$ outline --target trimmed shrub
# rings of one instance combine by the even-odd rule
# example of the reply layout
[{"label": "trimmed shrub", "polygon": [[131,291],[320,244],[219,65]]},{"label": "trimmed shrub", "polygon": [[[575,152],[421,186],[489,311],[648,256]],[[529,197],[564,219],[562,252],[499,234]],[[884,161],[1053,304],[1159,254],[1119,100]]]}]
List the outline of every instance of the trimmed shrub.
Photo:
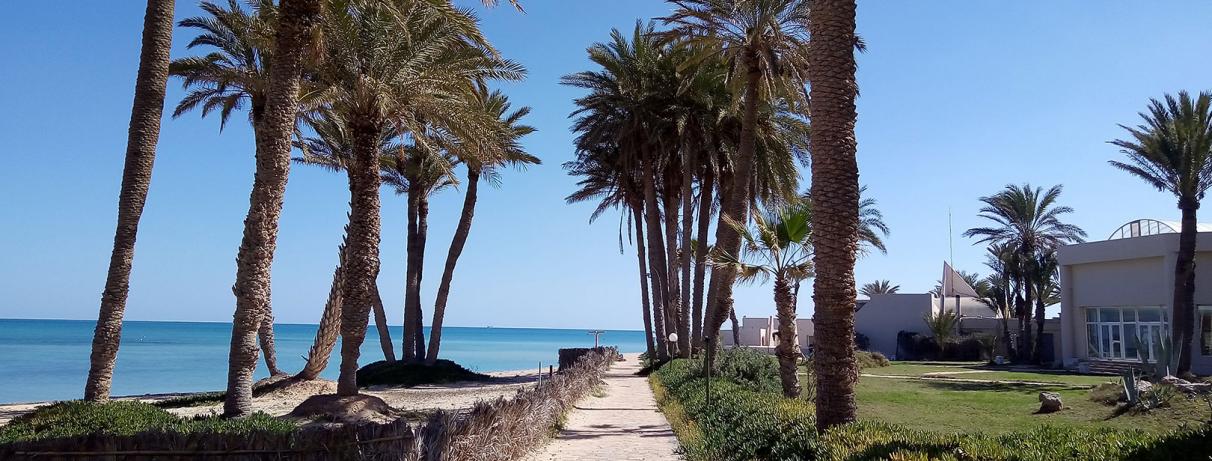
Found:
[{"label": "trimmed shrub", "polygon": [[223,419],[216,417],[202,417],[191,419],[183,419],[151,404],[132,401],[114,401],[103,403],[68,401],[43,407],[15,419],[0,429],[0,445],[8,443],[76,437],[87,435],[129,436],[145,432],[210,433],[243,434],[258,431],[289,433],[296,429],[295,423],[274,418],[262,413],[239,419]]},{"label": "trimmed shrub", "polygon": [[445,383],[461,381],[475,381],[488,380],[490,376],[473,372],[450,360],[439,359],[432,365],[421,363],[401,361],[390,362],[384,361],[377,361],[360,368],[356,375],[357,382],[360,387],[375,385],[391,385],[409,387],[425,384]]},{"label": "trimmed shrub", "polygon": [[[730,380],[741,386],[758,391],[781,392],[781,385],[779,380],[777,359],[773,356],[763,352],[748,348],[739,347],[721,351],[716,360],[716,368],[713,372],[713,376]],[[702,366],[700,362],[697,366],[700,370]]]},{"label": "trimmed shrub", "polygon": [[891,363],[888,358],[879,352],[869,352],[860,350],[856,352],[856,360],[859,366],[860,370],[870,368],[886,367],[892,364]]}]

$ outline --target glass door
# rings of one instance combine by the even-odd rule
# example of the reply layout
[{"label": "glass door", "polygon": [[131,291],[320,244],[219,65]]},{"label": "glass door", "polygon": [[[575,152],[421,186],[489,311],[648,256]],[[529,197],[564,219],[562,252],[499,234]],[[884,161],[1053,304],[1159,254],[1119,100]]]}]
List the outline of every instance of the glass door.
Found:
[{"label": "glass door", "polygon": [[1108,359],[1124,359],[1122,329],[1120,324],[1100,324],[1100,331],[1102,351],[1102,357]]}]

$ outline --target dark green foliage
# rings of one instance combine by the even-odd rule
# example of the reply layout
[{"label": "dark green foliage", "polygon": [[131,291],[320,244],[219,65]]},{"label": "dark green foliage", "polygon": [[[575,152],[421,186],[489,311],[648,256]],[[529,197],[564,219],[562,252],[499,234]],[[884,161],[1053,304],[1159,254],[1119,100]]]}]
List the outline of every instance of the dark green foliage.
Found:
[{"label": "dark green foliage", "polygon": [[[713,375],[730,380],[744,387],[754,390],[760,391],[781,392],[781,385],[779,380],[777,359],[773,356],[757,350],[741,347],[721,351],[716,363],[717,369],[713,371]],[[695,366],[701,369],[701,363]]]},{"label": "dark green foliage", "polygon": [[668,395],[677,400],[700,434],[685,447],[688,460],[826,460],[830,461],[921,460],[929,459],[974,461],[1083,460],[1207,460],[1212,450],[1212,425],[1176,426],[1176,431],[1165,435],[1156,435],[1134,430],[1061,428],[1045,426],[1003,435],[936,433],[876,422],[861,422],[833,428],[822,436],[816,435],[813,406],[808,400],[783,398],[777,390],[762,392],[723,376],[711,381],[711,403],[706,403],[706,382],[701,377],[699,363],[687,360],[674,360],[652,375],[668,390]]},{"label": "dark green foliage", "polygon": [[159,408],[179,408],[210,405],[222,402],[225,398],[227,392],[205,392],[201,393],[189,394],[163,400],[151,404]]},{"label": "dark green foliage", "polygon": [[401,361],[390,362],[380,361],[366,365],[357,371],[357,382],[359,386],[382,385],[390,385],[410,387],[425,384],[446,383],[462,381],[478,381],[490,379],[490,376],[473,372],[450,360],[439,359],[432,365]]},{"label": "dark green foliage", "polygon": [[863,369],[885,367],[891,365],[891,362],[881,352],[869,352],[860,350],[856,352],[856,360],[861,371]]},{"label": "dark green foliage", "polygon": [[134,401],[113,401],[105,403],[96,403],[80,401],[70,401],[53,404],[19,417],[0,428],[0,445],[13,442],[75,437],[86,435],[116,435],[123,436],[146,432],[198,433],[202,432],[243,434],[257,431],[288,433],[295,430],[296,426],[291,422],[274,418],[260,412],[243,419],[222,419],[215,417],[203,417],[192,419],[183,419],[153,405]]}]

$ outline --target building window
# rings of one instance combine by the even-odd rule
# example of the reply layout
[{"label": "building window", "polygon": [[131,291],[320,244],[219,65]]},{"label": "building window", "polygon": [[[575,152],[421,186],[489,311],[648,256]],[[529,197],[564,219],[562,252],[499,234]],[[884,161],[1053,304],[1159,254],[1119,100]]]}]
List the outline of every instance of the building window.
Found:
[{"label": "building window", "polygon": [[[1163,337],[1168,331],[1168,324],[1163,308],[1155,306],[1143,307],[1086,307],[1087,357],[1115,360],[1137,360],[1142,356],[1153,360]],[[1207,312],[1208,329],[1209,333],[1202,336],[1208,338],[1208,346],[1212,346],[1212,305]],[[1212,354],[1212,347],[1204,346],[1205,353]]]},{"label": "building window", "polygon": [[1212,306],[1200,306],[1198,311],[1199,315],[1200,329],[1200,347],[1202,355],[1212,355]]}]

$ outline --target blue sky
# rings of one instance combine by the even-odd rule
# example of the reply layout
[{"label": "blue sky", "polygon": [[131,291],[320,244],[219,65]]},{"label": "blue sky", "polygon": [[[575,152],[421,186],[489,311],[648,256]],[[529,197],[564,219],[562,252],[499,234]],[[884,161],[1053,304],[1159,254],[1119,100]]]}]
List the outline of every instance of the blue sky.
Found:
[{"label": "blue sky", "polygon": [[[869,255],[857,264],[858,282],[889,278],[910,293],[931,289],[948,254],[948,209],[953,215],[955,263],[962,270],[981,269],[984,249],[959,235],[980,222],[978,199],[1010,183],[1065,184],[1062,202],[1077,209],[1070,219],[1101,240],[1122,223],[1139,217],[1176,218],[1175,200],[1106,165],[1120,154],[1105,141],[1121,136],[1120,122],[1135,124],[1148,99],[1171,91],[1211,89],[1212,3],[1189,1],[1160,5],[1144,2],[934,2],[862,2],[857,24],[869,50],[859,58],[858,142],[861,177],[892,227],[888,255]],[[0,129],[5,167],[0,169],[0,242],[0,317],[95,319],[111,244],[143,13],[141,2],[74,2],[55,9],[37,1],[9,4],[0,22],[6,64],[0,67]],[[559,167],[573,155],[567,117],[578,91],[558,85],[559,76],[588,68],[584,48],[607,37],[611,27],[629,29],[636,19],[667,14],[669,5],[658,1],[526,0],[524,16],[506,7],[479,10],[486,35],[508,56],[529,67],[527,81],[502,87],[516,103],[534,107],[529,123],[540,129],[524,145],[545,162],[524,172],[507,171],[500,189],[482,188],[471,237],[456,274],[447,324],[588,328],[640,328],[637,277],[633,249],[619,254],[617,213],[588,225],[590,206],[563,204],[575,181]],[[220,135],[217,121],[190,114],[164,122],[150,197],[141,226],[127,314],[133,320],[229,321],[235,305],[230,289],[253,170],[251,132],[239,118]],[[347,206],[347,191],[340,175],[296,165],[291,172],[274,270],[273,303],[279,322],[315,323],[326,295]],[[384,193],[381,289],[392,324],[400,323],[404,272],[404,200]],[[433,198],[424,304],[430,306],[461,199],[460,191],[446,191]],[[773,310],[767,285],[739,288],[737,305],[741,315],[769,315]],[[199,13],[193,0],[178,2],[178,19]],[[171,81],[167,101],[171,108],[183,95],[178,81]],[[174,39],[174,56],[186,56],[187,31]],[[804,293],[800,315],[811,316],[811,299]]]}]

